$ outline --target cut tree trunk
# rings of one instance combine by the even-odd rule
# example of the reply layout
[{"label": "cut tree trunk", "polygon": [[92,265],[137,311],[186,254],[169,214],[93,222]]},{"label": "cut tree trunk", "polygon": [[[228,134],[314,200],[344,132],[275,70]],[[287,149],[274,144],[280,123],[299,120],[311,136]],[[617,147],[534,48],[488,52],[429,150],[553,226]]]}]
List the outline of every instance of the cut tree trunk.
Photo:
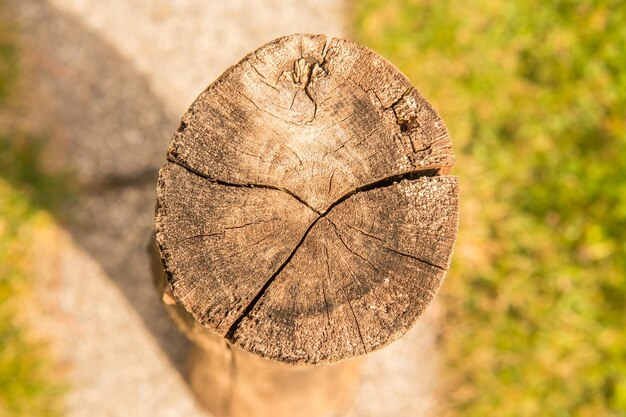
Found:
[{"label": "cut tree trunk", "polygon": [[[186,113],[170,145],[165,166],[161,170],[157,187],[156,240],[164,273],[164,297],[183,317],[188,334],[204,350],[198,351],[191,384],[206,394],[206,381],[220,379],[202,364],[218,363],[212,370],[240,374],[238,385],[266,369],[279,369],[284,378],[256,378],[276,388],[276,396],[267,394],[258,384],[225,389],[219,408],[221,415],[324,415],[321,411],[284,414],[289,407],[274,409],[275,414],[265,413],[262,403],[290,402],[295,386],[332,405],[349,390],[334,387],[354,381],[354,363],[344,361],[380,349],[405,333],[431,302],[446,275],[458,226],[458,179],[447,175],[454,162],[449,135],[439,115],[395,67],[372,51],[348,41],[333,39],[328,45],[323,35],[293,35],[275,40],[245,57],[205,90]],[[252,414],[234,392],[254,392],[258,407]]]},{"label": "cut tree trunk", "polygon": [[193,343],[192,349],[187,359],[186,370],[189,382],[201,403],[217,417],[290,417],[335,416],[349,403],[358,380],[360,359],[353,359],[330,365],[306,366],[294,366],[258,357],[232,345],[225,339],[200,325],[174,297],[163,270],[155,240],[152,239],[150,247],[151,264],[156,286],[171,318]]}]

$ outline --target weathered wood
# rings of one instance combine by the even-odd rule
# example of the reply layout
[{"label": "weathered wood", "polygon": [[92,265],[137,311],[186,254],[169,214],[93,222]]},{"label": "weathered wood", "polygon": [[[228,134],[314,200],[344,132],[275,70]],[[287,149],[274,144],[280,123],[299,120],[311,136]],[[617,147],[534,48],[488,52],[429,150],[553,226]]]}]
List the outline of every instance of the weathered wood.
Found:
[{"label": "weathered wood", "polygon": [[262,358],[233,346],[225,339],[199,324],[175,298],[162,268],[156,243],[153,238],[149,250],[155,284],[170,316],[194,344],[187,360],[187,377],[192,388],[205,407],[217,417],[293,417],[334,416],[349,404],[358,380],[360,360],[354,359],[331,365],[307,366],[293,366]]},{"label": "weathered wood", "polygon": [[198,323],[238,347],[262,357],[293,364],[333,363],[379,349],[405,333],[429,304],[442,283],[448,267],[457,230],[458,190],[457,179],[446,175],[454,162],[449,136],[441,118],[402,74],[379,55],[352,42],[334,39],[327,45],[323,35],[294,35],[275,40],[245,57],[205,90],[185,114],[168,150],[168,162],[160,172],[156,218],[156,237],[172,294]]}]

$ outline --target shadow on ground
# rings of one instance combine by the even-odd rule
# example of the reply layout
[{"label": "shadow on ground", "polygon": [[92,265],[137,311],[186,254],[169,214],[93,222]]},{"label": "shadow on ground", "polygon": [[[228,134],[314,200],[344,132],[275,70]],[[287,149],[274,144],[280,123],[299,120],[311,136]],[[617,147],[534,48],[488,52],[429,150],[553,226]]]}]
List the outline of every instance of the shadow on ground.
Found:
[{"label": "shadow on ground", "polygon": [[[152,231],[156,180],[159,166],[164,162],[167,143],[178,121],[167,115],[160,99],[152,93],[144,77],[110,46],[72,17],[57,10],[44,2],[27,1],[8,5],[22,30],[22,68],[23,94],[18,100],[18,111],[10,130],[28,133],[25,138],[46,136],[44,149],[37,144],[6,147],[19,160],[23,159],[26,152],[33,169],[42,164],[58,172],[71,173],[72,201],[57,206],[55,213],[74,239],[101,267],[126,297],[176,368],[180,371],[187,346],[186,340],[176,329],[167,316],[152,284],[146,248]],[[29,181],[14,175],[13,180],[20,182]],[[49,190],[45,184],[41,192]]]}]

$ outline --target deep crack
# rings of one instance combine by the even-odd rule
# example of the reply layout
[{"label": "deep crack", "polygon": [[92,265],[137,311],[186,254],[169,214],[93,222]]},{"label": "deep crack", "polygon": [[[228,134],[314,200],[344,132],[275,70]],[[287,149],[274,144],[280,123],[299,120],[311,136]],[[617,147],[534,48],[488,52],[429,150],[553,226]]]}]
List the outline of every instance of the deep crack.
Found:
[{"label": "deep crack", "polygon": [[293,192],[285,188],[267,184],[247,183],[234,183],[216,179],[186,165],[172,156],[168,154],[167,159],[169,162],[173,163],[198,176],[206,179],[211,182],[228,187],[249,188],[260,188],[281,191],[289,195],[319,215],[321,213],[309,204],[302,198]]},{"label": "deep crack", "polygon": [[387,177],[359,187],[345,194],[329,206],[326,210],[321,213],[321,216],[328,214],[333,208],[340,204],[353,195],[361,192],[365,192],[374,189],[387,187],[403,180],[407,180],[411,181],[423,177],[431,177],[439,175],[441,167],[432,166],[429,167]]},{"label": "deep crack", "polygon": [[[265,283],[259,291],[233,323],[225,334],[225,338],[232,341],[235,333],[241,323],[251,312],[262,297],[267,291],[276,278],[289,263],[303,243],[312,229],[321,219],[326,217],[333,209],[353,195],[361,192],[365,192],[374,189],[387,187],[403,180],[414,180],[423,177],[430,177],[439,175],[439,167],[430,167],[428,168],[392,176],[373,182],[357,188],[341,197],[328,207],[324,212],[320,213],[314,210],[319,216],[311,222],[300,240],[286,259],[270,277]],[[272,189],[282,189],[273,186]]]}]

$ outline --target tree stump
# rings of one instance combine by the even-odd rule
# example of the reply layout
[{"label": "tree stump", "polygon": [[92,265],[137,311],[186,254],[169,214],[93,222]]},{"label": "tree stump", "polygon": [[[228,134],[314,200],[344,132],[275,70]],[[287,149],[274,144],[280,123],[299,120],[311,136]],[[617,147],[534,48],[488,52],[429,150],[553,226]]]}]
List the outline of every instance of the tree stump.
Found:
[{"label": "tree stump", "polygon": [[[301,392],[317,392],[315,399],[337,407],[346,390],[337,386],[353,385],[355,364],[347,360],[380,349],[405,333],[432,301],[448,270],[458,225],[458,179],[447,175],[454,162],[450,138],[441,118],[401,72],[377,54],[350,41],[334,39],[327,44],[326,36],[298,34],[278,39],[263,46],[232,67],[202,93],[187,111],[169,147],[165,166],[161,169],[157,187],[156,240],[164,273],[164,300],[174,308],[180,324],[200,347],[191,383],[219,415],[326,415],[330,410],[308,411],[304,402],[299,413],[289,414],[274,403],[293,398],[294,383]],[[243,368],[272,374],[274,395],[239,378],[234,386],[232,373],[244,373]],[[243,391],[255,398],[257,409],[243,405],[246,401]],[[227,389],[206,388],[222,378]],[[257,392],[275,399],[263,402]],[[204,370],[210,361],[222,363]]]}]

